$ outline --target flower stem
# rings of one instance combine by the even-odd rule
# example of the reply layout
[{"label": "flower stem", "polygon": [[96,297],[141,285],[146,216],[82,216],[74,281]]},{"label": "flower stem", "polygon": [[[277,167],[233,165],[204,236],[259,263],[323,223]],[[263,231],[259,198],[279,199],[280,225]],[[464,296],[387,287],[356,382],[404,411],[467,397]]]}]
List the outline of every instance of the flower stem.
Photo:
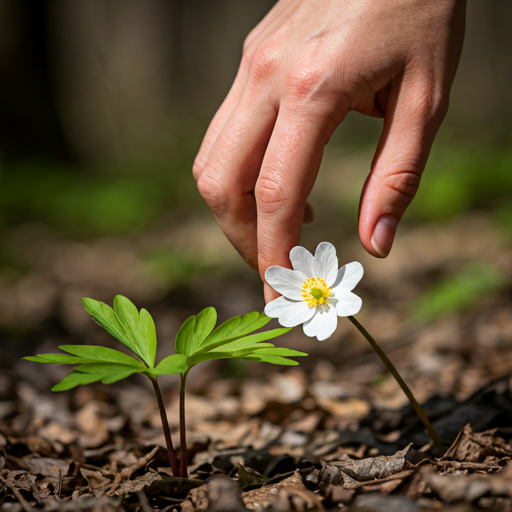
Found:
[{"label": "flower stem", "polygon": [[186,433],[185,412],[185,392],[186,380],[188,372],[186,372],[181,375],[180,396],[179,416],[180,422],[180,438],[181,460],[181,476],[184,478],[188,478],[187,455]]},{"label": "flower stem", "polygon": [[180,476],[176,455],[174,450],[171,436],[166,412],[162,396],[157,380],[156,376],[154,377],[149,377],[153,385],[159,408],[162,425],[167,448],[168,455],[173,474],[175,476]]},{"label": "flower stem", "polygon": [[430,435],[435,444],[441,447],[443,446],[441,440],[424,411],[415,398],[413,394],[392,363],[377,343],[361,324],[352,316],[348,316],[348,318],[356,327],[369,343],[398,383],[404,392],[415,411]]}]

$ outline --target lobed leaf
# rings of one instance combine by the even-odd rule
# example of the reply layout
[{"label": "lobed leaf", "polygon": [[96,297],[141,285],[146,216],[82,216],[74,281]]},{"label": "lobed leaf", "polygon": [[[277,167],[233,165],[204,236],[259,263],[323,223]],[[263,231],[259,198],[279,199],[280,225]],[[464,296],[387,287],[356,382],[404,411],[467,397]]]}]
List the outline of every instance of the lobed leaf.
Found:
[{"label": "lobed leaf", "polygon": [[222,347],[222,351],[228,351],[239,350],[249,344],[261,343],[263,341],[269,340],[286,333],[290,331],[290,328],[280,328],[240,338],[232,338],[219,341],[201,349],[198,353],[202,353],[208,351],[214,351],[218,348]]},{"label": "lobed leaf", "polygon": [[106,385],[114,383],[119,381],[130,376],[134,373],[136,373],[137,372],[129,371],[125,371],[127,372],[122,372],[111,374],[107,376],[104,377],[101,381],[102,383]]},{"label": "lobed leaf", "polygon": [[242,316],[237,316],[228,320],[219,326],[206,338],[202,344],[203,348],[221,341],[230,339],[232,341],[237,338],[244,336],[266,325],[271,319],[263,313],[253,312],[241,317]]},{"label": "lobed leaf", "polygon": [[71,389],[80,385],[90,384],[101,380],[105,376],[102,374],[90,374],[75,372],[73,372],[52,388],[52,391],[56,392],[59,391],[63,391]]},{"label": "lobed leaf", "polygon": [[145,368],[141,362],[130,356],[114,349],[100,346],[88,345],[65,345],[58,347],[62,350],[76,356],[99,362],[119,363],[138,368]]},{"label": "lobed leaf", "polygon": [[187,358],[187,364],[189,369],[196,365],[202,362],[219,359],[229,359],[233,358],[231,353],[223,352],[208,352],[200,354],[198,353]]},{"label": "lobed leaf", "polygon": [[175,347],[176,353],[189,356],[195,353],[214,329],[217,317],[216,310],[212,307],[207,307],[196,316],[189,317],[181,327],[176,336]]},{"label": "lobed leaf", "polygon": [[115,373],[124,373],[129,372],[133,373],[142,372],[147,369],[141,365],[138,369],[129,365],[113,363],[88,363],[76,366],[73,371],[76,371],[81,373],[96,374],[102,374],[107,375]]},{"label": "lobed leaf", "polygon": [[138,352],[138,348],[129,337],[119,319],[113,309],[106,304],[89,298],[82,298],[83,306],[92,318],[97,323],[137,355],[142,358],[141,354]]},{"label": "lobed leaf", "polygon": [[269,348],[259,348],[253,351],[253,355],[268,355],[288,357],[297,357],[308,356],[308,354],[303,352],[298,351],[291,349],[279,347]]},{"label": "lobed leaf", "polygon": [[145,337],[142,336],[139,330],[140,318],[139,312],[134,304],[128,299],[121,295],[116,295],[113,304],[113,309],[125,331],[130,342],[136,349],[134,351],[138,356],[150,366],[154,366],[154,360],[151,364],[151,357],[146,342]]},{"label": "lobed leaf", "polygon": [[161,361],[155,368],[150,370],[150,373],[154,375],[175,374],[184,372],[188,369],[187,360],[186,356],[182,354],[172,354]]},{"label": "lobed leaf", "polygon": [[92,359],[65,354],[40,354],[35,356],[29,356],[22,358],[24,359],[35,362],[57,364],[77,364],[93,362],[95,361]]},{"label": "lobed leaf", "polygon": [[151,368],[155,366],[155,361],[157,345],[156,328],[152,317],[146,309],[140,309],[140,317],[138,329],[145,342],[145,346],[147,350],[146,355],[147,359],[146,361]]},{"label": "lobed leaf", "polygon": [[286,365],[291,366],[300,364],[298,362],[284,357],[268,355],[258,355],[253,354],[243,357],[242,359],[258,362],[264,362],[274,364]]}]

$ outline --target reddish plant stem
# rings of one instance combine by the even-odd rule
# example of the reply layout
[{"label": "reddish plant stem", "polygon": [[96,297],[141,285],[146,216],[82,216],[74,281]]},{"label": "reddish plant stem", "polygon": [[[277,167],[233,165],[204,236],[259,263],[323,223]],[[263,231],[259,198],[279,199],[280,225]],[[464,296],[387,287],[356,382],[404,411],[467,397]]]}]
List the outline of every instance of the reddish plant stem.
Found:
[{"label": "reddish plant stem", "polygon": [[352,316],[348,316],[348,318],[360,332],[365,337],[402,389],[419,418],[422,422],[435,444],[442,448],[443,446],[442,441],[432,425],[426,414],[415,398],[412,392],[400,375],[392,363],[381,348],[373,338],[359,322]]},{"label": "reddish plant stem", "polygon": [[186,380],[188,372],[181,375],[180,396],[180,410],[179,414],[180,424],[180,439],[181,459],[181,463],[180,467],[181,471],[181,476],[184,478],[188,478],[187,450],[186,437],[185,409],[185,390]]},{"label": "reddish plant stem", "polygon": [[174,450],[170,431],[166,412],[161,392],[156,377],[150,377],[152,383],[154,388],[159,408],[162,425],[167,448],[168,455],[173,474],[175,476],[181,476],[179,469],[176,455]]}]

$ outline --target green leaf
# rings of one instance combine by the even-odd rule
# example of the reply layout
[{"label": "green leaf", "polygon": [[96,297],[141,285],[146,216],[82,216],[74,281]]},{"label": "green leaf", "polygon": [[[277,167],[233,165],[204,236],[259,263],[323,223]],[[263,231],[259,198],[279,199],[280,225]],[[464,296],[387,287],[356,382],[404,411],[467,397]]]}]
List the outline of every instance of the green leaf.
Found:
[{"label": "green leaf", "polygon": [[155,324],[149,312],[145,309],[140,309],[140,317],[138,329],[144,341],[144,345],[146,348],[147,359],[145,360],[152,369],[155,364],[156,351],[157,347],[157,341]]},{"label": "green leaf", "polygon": [[140,317],[139,312],[134,304],[127,298],[121,295],[116,295],[113,304],[113,309],[124,329],[131,343],[137,349],[133,351],[142,358],[150,366],[150,358],[148,350],[140,336],[139,327]]},{"label": "green leaf", "polygon": [[233,338],[219,341],[201,349],[198,353],[202,353],[208,351],[214,351],[220,347],[222,347],[222,351],[228,352],[241,349],[246,345],[258,343],[271,339],[284,334],[290,331],[290,328],[281,328],[263,332],[248,336],[235,338],[233,342]]},{"label": "green leaf", "polygon": [[83,345],[66,345],[58,347],[62,350],[71,354],[88,359],[96,361],[99,361],[124,364],[138,368],[145,368],[141,362],[128,355],[113,349],[99,346]]},{"label": "green leaf", "polygon": [[156,368],[150,370],[150,373],[154,375],[175,374],[184,372],[188,369],[186,356],[182,354],[174,354],[165,358],[158,364]]},{"label": "green leaf", "polygon": [[194,329],[196,322],[196,316],[191,316],[183,323],[178,332],[176,336],[175,345],[175,350],[177,354],[181,354],[188,355],[187,346],[188,341],[193,335]]},{"label": "green leaf", "polygon": [[119,381],[130,376],[134,373],[136,373],[137,372],[129,371],[125,371],[127,372],[122,372],[111,374],[105,377],[101,380],[102,383],[108,385]]},{"label": "green leaf", "polygon": [[290,366],[299,364],[298,362],[290,359],[286,359],[285,357],[265,355],[258,355],[253,354],[243,357],[242,359],[258,362],[264,362],[274,364],[286,365]]},{"label": "green leaf", "polygon": [[131,350],[150,367],[154,367],[157,341],[156,336],[156,332],[153,320],[147,310],[143,309],[139,312],[135,306],[130,300],[123,296],[117,295],[114,299],[114,309],[101,302],[86,298],[82,298],[83,303],[86,310],[96,322],[104,328]]},{"label": "green leaf", "polygon": [[178,332],[175,343],[176,353],[183,354],[190,356],[196,352],[207,337],[212,331],[215,325],[217,317],[216,310],[212,307],[207,307],[196,316],[198,317],[193,316],[187,319]]},{"label": "green leaf", "polygon": [[263,313],[253,312],[242,317],[238,316],[228,320],[215,329],[206,339],[202,344],[203,348],[223,340],[233,340],[261,328],[272,320]]},{"label": "green leaf", "polygon": [[188,368],[191,368],[199,363],[211,360],[222,359],[231,359],[233,358],[231,353],[223,352],[207,352],[205,353],[197,353],[187,358],[187,362]]},{"label": "green leaf", "polygon": [[115,373],[124,373],[129,372],[133,373],[142,372],[146,370],[146,368],[142,366],[140,368],[136,368],[132,366],[123,364],[111,363],[88,363],[86,364],[81,364],[74,368],[74,371],[91,374],[98,373],[102,374],[107,375]]},{"label": "green leaf", "polygon": [[40,354],[35,356],[28,356],[22,359],[24,359],[35,362],[57,364],[78,364],[91,362],[95,361],[93,359],[78,357],[66,354]]},{"label": "green leaf", "polygon": [[116,314],[107,304],[88,298],[82,298],[82,301],[86,310],[95,321],[108,332],[136,354],[137,355],[142,358],[142,356],[138,351],[138,347],[132,342]]},{"label": "green leaf", "polygon": [[86,373],[73,372],[52,388],[52,391],[63,391],[68,390],[80,385],[84,385],[93,383],[101,380],[104,376],[104,374],[84,374]]},{"label": "green leaf", "polygon": [[253,351],[253,355],[267,355],[289,357],[297,357],[308,356],[308,353],[300,352],[292,349],[277,347],[268,349],[266,348],[259,348]]}]

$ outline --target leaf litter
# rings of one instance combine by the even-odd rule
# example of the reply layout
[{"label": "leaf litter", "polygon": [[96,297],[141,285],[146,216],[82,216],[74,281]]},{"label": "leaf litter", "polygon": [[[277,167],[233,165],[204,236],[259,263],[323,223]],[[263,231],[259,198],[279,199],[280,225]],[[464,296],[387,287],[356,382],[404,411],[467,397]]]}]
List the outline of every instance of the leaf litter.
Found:
[{"label": "leaf litter", "polygon": [[[120,275],[135,275],[126,262],[137,261],[137,243],[111,245],[98,243],[98,255],[94,259],[95,243],[87,248],[92,264],[80,259],[80,269],[69,259],[67,276],[48,273],[41,259],[28,274],[33,282],[51,282],[55,310],[35,309],[29,295],[34,288],[0,280],[3,297],[12,295],[10,288],[18,286],[15,296],[33,333],[22,347],[9,329],[0,351],[0,509],[8,511],[152,511],[307,511],[402,512],[432,510],[508,512],[512,510],[512,271],[512,250],[491,239],[485,220],[475,224],[468,253],[435,245],[439,260],[429,259],[427,239],[468,238],[462,221],[440,228],[423,239],[419,230],[401,236],[402,244],[415,247],[414,269],[408,251],[398,246],[386,273],[363,261],[368,270],[363,292],[372,297],[372,313],[365,321],[370,331],[379,332],[383,346],[421,400],[447,448],[438,452],[392,380],[350,326],[339,325],[334,343],[307,345],[311,341],[289,334],[289,346],[313,355],[293,369],[244,368],[242,378],[232,376],[238,370],[213,363],[200,374],[191,374],[191,391],[187,398],[191,479],[175,478],[169,468],[157,410],[148,387],[137,377],[110,388],[97,384],[56,396],[45,390],[67,374],[55,367],[35,371],[18,360],[29,353],[49,353],[58,345],[95,341],[102,336],[76,311],[69,311],[70,298],[85,294],[81,276],[88,275],[87,294],[104,297],[123,290],[115,280],[109,282],[95,261],[103,261],[108,250],[126,266]],[[503,274],[499,291],[483,298],[474,307],[422,324],[404,321],[415,296],[452,269],[464,269],[470,259],[482,254]],[[156,310],[169,340],[185,316],[196,313],[218,288],[230,294],[232,281],[215,275],[200,294],[188,294],[185,287],[178,290],[179,300],[138,273],[125,292]],[[176,433],[176,383],[169,378],[164,391],[172,431]],[[226,318],[237,312],[219,296],[219,314]],[[246,292],[247,309],[258,309],[256,293]],[[252,289],[243,276],[236,284],[242,291]],[[213,378],[223,368],[232,375],[222,379]],[[404,283],[391,288],[390,280]],[[23,289],[29,294],[23,307]]]}]

